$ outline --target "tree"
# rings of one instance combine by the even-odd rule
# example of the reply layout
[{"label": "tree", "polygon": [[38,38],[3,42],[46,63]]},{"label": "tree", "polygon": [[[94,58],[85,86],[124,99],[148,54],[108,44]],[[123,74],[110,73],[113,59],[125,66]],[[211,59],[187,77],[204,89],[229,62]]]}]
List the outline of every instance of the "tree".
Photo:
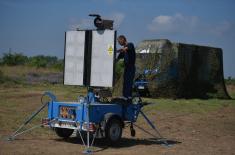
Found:
[{"label": "tree", "polygon": [[2,64],[13,66],[18,65],[23,65],[27,63],[28,59],[28,57],[23,55],[22,53],[17,53],[7,52],[9,53],[4,53],[3,56],[2,60]]}]

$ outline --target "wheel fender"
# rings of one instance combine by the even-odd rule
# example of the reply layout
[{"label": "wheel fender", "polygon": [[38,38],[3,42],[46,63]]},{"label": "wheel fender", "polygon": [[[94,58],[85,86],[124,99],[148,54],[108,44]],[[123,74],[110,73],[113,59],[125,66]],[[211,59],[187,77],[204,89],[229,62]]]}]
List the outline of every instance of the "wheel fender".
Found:
[{"label": "wheel fender", "polygon": [[104,119],[102,124],[102,128],[105,129],[106,125],[110,120],[115,119],[119,120],[121,123],[123,129],[124,127],[124,123],[122,119],[119,115],[112,113],[107,113],[106,115],[105,113]]}]

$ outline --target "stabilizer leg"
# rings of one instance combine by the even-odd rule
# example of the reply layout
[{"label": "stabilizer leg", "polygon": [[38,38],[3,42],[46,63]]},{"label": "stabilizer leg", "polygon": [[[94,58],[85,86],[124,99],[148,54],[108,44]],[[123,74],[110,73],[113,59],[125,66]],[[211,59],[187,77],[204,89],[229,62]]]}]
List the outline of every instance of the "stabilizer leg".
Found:
[{"label": "stabilizer leg", "polygon": [[[45,108],[48,104],[48,102],[45,103],[37,110],[28,118],[26,119],[22,125],[20,125],[20,126],[12,135],[7,138],[8,141],[11,141],[15,139],[15,137],[26,132],[28,130],[23,130],[22,132],[22,128],[28,124],[28,123],[32,121],[33,118]],[[33,130],[31,129],[33,128],[29,129],[29,130]]]},{"label": "stabilizer leg", "polygon": [[170,146],[169,145],[166,139],[164,138],[163,137],[159,131],[154,125],[142,111],[140,109],[140,114],[143,116],[146,121],[155,132],[159,135],[160,139],[157,141],[162,141],[166,146]]}]

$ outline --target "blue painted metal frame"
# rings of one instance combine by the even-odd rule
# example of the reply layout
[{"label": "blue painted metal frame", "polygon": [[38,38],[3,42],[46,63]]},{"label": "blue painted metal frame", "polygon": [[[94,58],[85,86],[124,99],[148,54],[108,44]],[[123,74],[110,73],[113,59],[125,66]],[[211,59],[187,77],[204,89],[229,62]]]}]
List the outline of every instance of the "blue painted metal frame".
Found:
[{"label": "blue painted metal frame", "polygon": [[[89,92],[85,98],[79,102],[64,102],[56,101],[56,96],[51,93],[47,94],[52,100],[48,104],[48,119],[51,120],[56,120],[58,124],[58,122],[71,122],[77,124],[79,124],[79,126],[74,126],[70,128],[76,128],[80,130],[82,130],[82,128],[83,124],[88,122],[98,124],[105,120],[104,119],[106,114],[111,113],[117,116],[118,116],[124,121],[133,122],[131,123],[136,122],[139,114],[143,105],[139,103],[137,104],[129,104],[125,105],[119,104],[114,104],[110,103],[110,104],[98,102],[96,100],[94,93],[90,92]],[[68,107],[72,109],[75,109],[75,113],[76,118],[70,119],[66,118],[62,118],[60,114],[60,107]],[[52,127],[56,127],[54,122],[50,124],[48,124]],[[65,128],[69,128],[71,127],[67,127]]]},{"label": "blue painted metal frame", "polygon": [[[95,102],[95,98],[93,93],[88,93],[87,97],[83,101],[79,102],[61,102],[54,100],[50,101],[48,105],[48,118],[51,120],[55,119],[54,120],[66,122],[71,122],[78,123],[82,126],[83,122],[87,122],[88,118],[87,114],[89,108],[89,122],[97,124],[102,122],[104,120],[104,116],[109,113],[112,113],[120,117],[123,121],[136,122],[139,113],[142,107],[142,104],[130,104],[126,105],[118,104],[106,104],[99,102]],[[76,113],[76,118],[72,120],[73,119],[62,118],[60,115],[60,108],[61,106],[65,107],[69,107],[75,109]]]},{"label": "blue painted metal frame", "polygon": [[[137,120],[137,117],[142,106],[138,104],[130,104],[126,106],[124,106],[120,104],[104,104],[99,102],[89,103],[90,114],[89,117],[90,122],[95,123],[99,123],[104,119],[104,115],[108,113],[112,113],[119,116],[121,118],[125,121],[129,121],[134,122]],[[86,117],[88,109],[85,105],[87,103],[69,102],[65,102],[51,101],[48,106],[48,118],[52,120],[53,119],[65,121],[68,120],[68,121],[71,119],[66,119],[62,118],[59,116],[60,112],[60,108],[61,106],[70,107],[75,107],[76,111],[76,117],[75,122],[84,123],[87,119]]]}]

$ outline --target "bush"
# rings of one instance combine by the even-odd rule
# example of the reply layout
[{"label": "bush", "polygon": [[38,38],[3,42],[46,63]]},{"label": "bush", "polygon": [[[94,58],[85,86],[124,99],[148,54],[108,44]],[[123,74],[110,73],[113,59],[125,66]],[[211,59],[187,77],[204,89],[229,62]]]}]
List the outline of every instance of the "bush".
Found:
[{"label": "bush", "polygon": [[65,60],[61,59],[59,60],[51,66],[53,68],[59,71],[63,71],[64,69],[64,61]]},{"label": "bush", "polygon": [[27,63],[28,61],[28,57],[23,55],[24,54],[18,53],[14,53],[8,52],[10,53],[4,53],[3,56],[1,64],[6,65],[14,66],[17,65],[23,65]]},{"label": "bush", "polygon": [[26,65],[39,68],[51,68],[55,69],[59,71],[62,71],[64,67],[64,63],[63,59],[59,59],[55,56],[47,56],[41,55],[30,57],[24,56],[24,55],[20,53],[16,53],[8,52],[9,53],[4,53],[2,58],[0,58],[0,65],[7,65],[11,66],[22,65]]},{"label": "bush", "polygon": [[38,56],[30,57],[29,59],[29,63],[27,63],[31,66],[38,67],[36,68],[44,67],[44,69],[47,65],[47,62],[45,58],[45,56],[40,55]]},{"label": "bush", "polygon": [[42,67],[43,68],[47,68],[45,67],[60,69],[62,68],[63,70],[63,62],[62,60],[58,60],[58,58],[54,56],[46,56],[41,55],[37,56],[31,57],[30,56],[28,64],[31,66],[37,67],[38,68]]}]

